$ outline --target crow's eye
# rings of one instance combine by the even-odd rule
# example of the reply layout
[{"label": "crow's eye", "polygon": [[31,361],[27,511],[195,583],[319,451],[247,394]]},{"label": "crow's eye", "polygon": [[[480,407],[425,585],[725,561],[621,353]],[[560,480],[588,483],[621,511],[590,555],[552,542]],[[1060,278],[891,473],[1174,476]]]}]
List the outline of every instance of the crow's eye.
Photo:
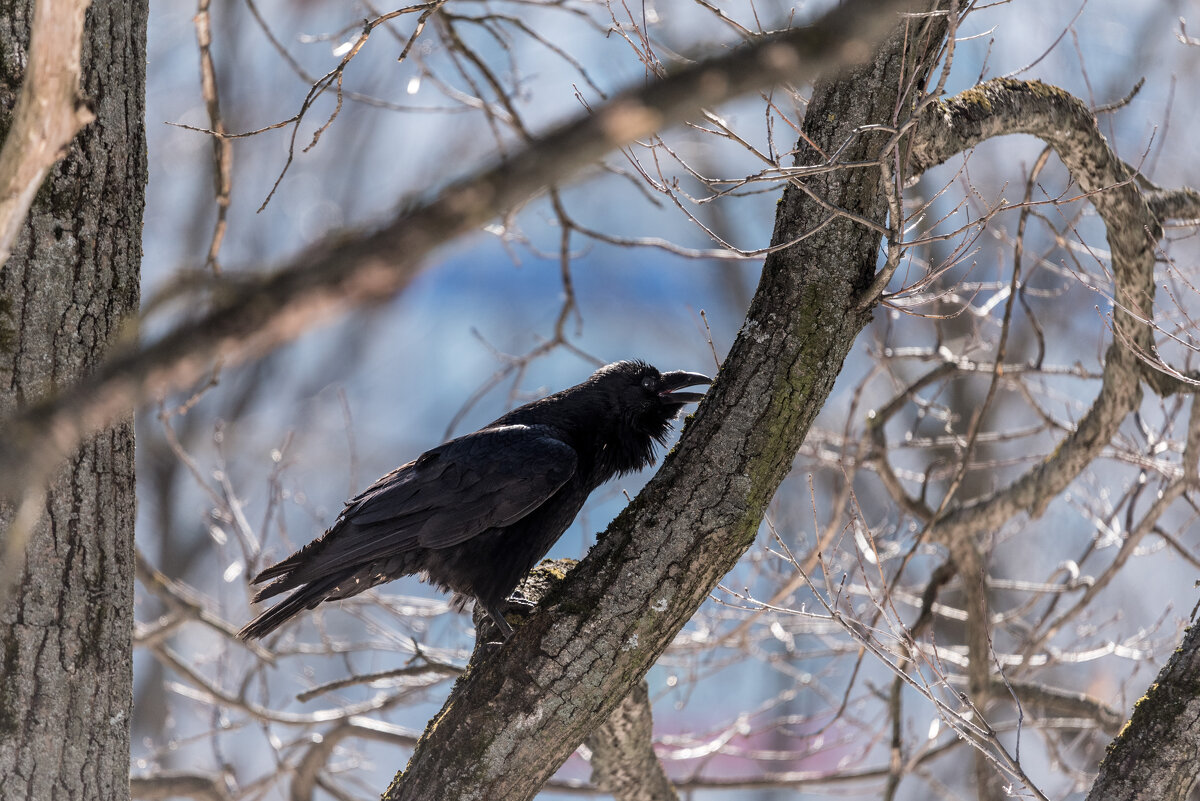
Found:
[{"label": "crow's eye", "polygon": [[641,385],[644,389],[653,391],[656,387],[656,379],[652,376],[648,375],[642,379]]}]

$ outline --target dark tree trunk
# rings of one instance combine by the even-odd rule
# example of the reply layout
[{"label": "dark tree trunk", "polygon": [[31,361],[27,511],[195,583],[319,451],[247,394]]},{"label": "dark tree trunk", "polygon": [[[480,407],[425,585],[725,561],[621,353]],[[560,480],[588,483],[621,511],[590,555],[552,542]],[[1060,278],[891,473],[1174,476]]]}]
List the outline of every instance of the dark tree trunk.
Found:
[{"label": "dark tree trunk", "polygon": [[1186,632],[1184,639],[1135,707],[1129,722],[1109,747],[1087,801],[1184,801],[1200,779],[1200,626],[1193,623]]},{"label": "dark tree trunk", "polygon": [[[16,587],[0,606],[0,799],[128,799],[135,493],[132,416],[125,420],[85,442],[54,475],[43,499],[33,499],[41,519],[29,533],[23,564],[6,565],[19,577]],[[96,113],[96,121],[82,131],[40,189],[11,256],[0,273],[0,418],[71,383],[94,367],[116,337],[132,335],[125,327],[137,309],[146,164],[144,118],[147,3],[97,1],[88,11],[82,57],[82,93]],[[8,133],[13,107],[26,65],[34,0],[14,0],[0,17],[0,134]],[[1,508],[0,529],[11,536],[14,508]]]},{"label": "dark tree trunk", "polygon": [[[804,180],[807,192],[790,185],[778,207],[773,243],[796,242],[768,256],[746,321],[715,383],[670,459],[550,599],[548,613],[534,616],[500,651],[474,662],[418,744],[409,765],[384,793],[384,801],[531,798],[577,745],[612,714],[720,580],[752,543],[768,504],[831,389],[855,338],[871,318],[871,301],[863,299],[874,278],[885,205],[878,168],[836,171]],[[878,132],[854,135],[859,125],[897,122],[924,84],[945,31],[944,17],[927,17],[896,32],[866,65],[818,80],[806,112],[804,135],[824,151],[850,162],[876,159],[888,136]],[[821,164],[826,158],[802,143],[798,159]],[[831,206],[873,223],[870,227],[830,213]]]}]

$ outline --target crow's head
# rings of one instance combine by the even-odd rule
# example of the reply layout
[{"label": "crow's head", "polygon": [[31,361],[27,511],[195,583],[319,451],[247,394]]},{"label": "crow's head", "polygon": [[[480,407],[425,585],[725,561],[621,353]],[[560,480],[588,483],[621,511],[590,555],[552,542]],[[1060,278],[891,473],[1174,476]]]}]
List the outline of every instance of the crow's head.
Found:
[{"label": "crow's head", "polygon": [[588,382],[603,392],[608,405],[616,411],[616,417],[631,436],[643,439],[649,449],[651,440],[662,442],[670,430],[670,422],[686,404],[700,401],[704,396],[704,392],[680,391],[689,387],[711,384],[712,379],[702,374],[682,371],[662,372],[647,363],[635,360],[612,363],[598,370]]}]

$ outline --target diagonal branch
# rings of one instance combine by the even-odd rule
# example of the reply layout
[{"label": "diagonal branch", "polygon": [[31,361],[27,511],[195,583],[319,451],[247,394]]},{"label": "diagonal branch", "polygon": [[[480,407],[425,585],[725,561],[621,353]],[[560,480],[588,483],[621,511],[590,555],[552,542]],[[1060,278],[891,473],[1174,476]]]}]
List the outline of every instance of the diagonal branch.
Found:
[{"label": "diagonal branch", "polygon": [[277,271],[260,277],[217,282],[212,309],[148,345],[119,348],[91,378],[31,407],[4,426],[0,456],[0,487],[24,486],[32,464],[43,472],[61,460],[86,433],[99,429],[124,410],[162,392],[199,379],[217,357],[229,364],[260,356],[323,321],[350,308],[390,298],[406,287],[433,249],[540,194],[547,186],[574,176],[612,150],[749,91],[810,76],[825,66],[866,57],[871,40],[883,34],[901,0],[881,4],[861,0],[840,6],[811,25],[761,39],[716,58],[684,68],[663,79],[617,94],[611,101],[529,143],[509,159],[447,187],[431,200],[414,205],[372,232],[343,231],[326,238]]},{"label": "diagonal branch", "polygon": [[118,345],[100,368],[87,379],[32,404],[0,427],[0,496],[14,500],[19,511],[0,544],[0,597],[11,587],[19,555],[40,513],[39,492],[46,476],[73,451],[84,436],[101,429],[134,405],[201,378],[216,358],[226,365],[259,357],[338,313],[395,296],[420,270],[423,260],[437,247],[570,178],[614,149],[746,92],[811,76],[821,68],[867,58],[871,41],[883,35],[904,0],[875,3],[859,0],[839,6],[809,26],[766,37],[713,59],[693,64],[652,83],[622,92],[593,112],[560,126],[493,167],[448,186],[433,198],[398,214],[393,220],[372,232],[338,232],[305,251],[284,267],[267,275],[214,282],[213,308],[144,347],[131,342]]},{"label": "diagonal branch", "polygon": [[[408,766],[383,795],[387,799],[531,798],[576,746],[625,698],[729,569],[753,542],[766,508],[830,390],[857,335],[871,317],[859,304],[874,275],[879,233],[839,216],[818,232],[768,256],[748,318],[705,401],[657,475],[614,522],[585,559],[502,648],[474,662],[420,742]],[[945,16],[910,17],[866,65],[818,80],[809,103],[797,163],[824,161],[811,142],[830,150],[852,137],[845,159],[875,161],[891,137],[878,129],[857,135],[866,124],[889,124],[919,96],[945,32]],[[778,208],[773,240],[786,242],[828,213],[812,196],[880,224],[886,212],[878,169],[863,169],[811,177],[802,192],[790,183]]]},{"label": "diagonal branch", "polygon": [[914,173],[920,172],[995,136],[1020,133],[1033,134],[1051,145],[1104,221],[1112,257],[1114,340],[1107,351],[1100,392],[1077,426],[1047,458],[1006,487],[945,514],[935,524],[936,537],[943,541],[973,536],[1025,511],[1037,516],[1061,492],[1107,447],[1123,420],[1140,403],[1146,368],[1141,358],[1154,353],[1152,328],[1155,252],[1162,228],[1128,169],[1114,154],[1099,129],[1094,114],[1079,100],[1060,89],[1041,83],[997,78],[929,109],[915,132],[912,153]]}]

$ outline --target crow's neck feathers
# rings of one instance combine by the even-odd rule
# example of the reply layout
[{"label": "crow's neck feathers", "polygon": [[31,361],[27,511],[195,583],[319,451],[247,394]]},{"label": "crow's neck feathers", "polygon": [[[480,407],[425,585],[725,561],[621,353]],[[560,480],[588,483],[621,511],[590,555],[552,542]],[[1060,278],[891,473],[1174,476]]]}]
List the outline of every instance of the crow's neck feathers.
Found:
[{"label": "crow's neck feathers", "polygon": [[[514,410],[495,421],[492,425],[531,424],[552,426],[562,432],[564,440],[576,450],[580,459],[580,467],[590,472],[590,484],[597,486],[616,476],[640,470],[655,463],[655,443],[663,444],[671,431],[671,421],[679,409],[655,404],[648,406],[623,404],[609,392],[589,382],[554,394]],[[621,409],[621,414],[613,414],[614,406]]]}]

